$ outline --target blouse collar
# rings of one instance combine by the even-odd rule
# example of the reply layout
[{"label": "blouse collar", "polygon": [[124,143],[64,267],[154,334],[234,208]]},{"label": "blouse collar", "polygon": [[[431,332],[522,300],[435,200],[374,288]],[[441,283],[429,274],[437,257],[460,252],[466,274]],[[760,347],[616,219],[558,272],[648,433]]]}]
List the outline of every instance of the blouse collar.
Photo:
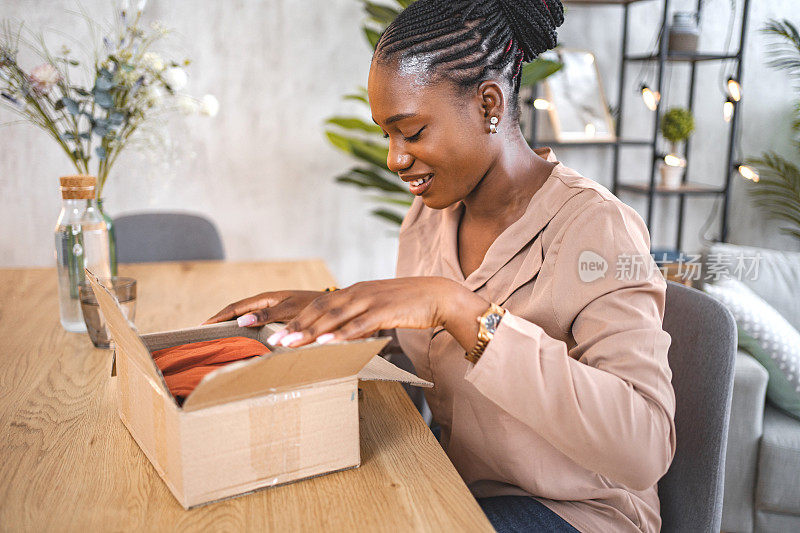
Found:
[{"label": "blouse collar", "polygon": [[533,195],[522,216],[502,232],[490,246],[480,266],[465,278],[461,269],[458,254],[458,226],[464,206],[462,200],[443,210],[439,238],[442,275],[458,281],[472,291],[479,289],[483,285],[529,243],[537,237],[540,232],[555,215],[571,195],[566,193],[559,176],[567,168],[557,160],[551,148],[539,148],[534,151],[548,161],[557,163],[547,180]]}]

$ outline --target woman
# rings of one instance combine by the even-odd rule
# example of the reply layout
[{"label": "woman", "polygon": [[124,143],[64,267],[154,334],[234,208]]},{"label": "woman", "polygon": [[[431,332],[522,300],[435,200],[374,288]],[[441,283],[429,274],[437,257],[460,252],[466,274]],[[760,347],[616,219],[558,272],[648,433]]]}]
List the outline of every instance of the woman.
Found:
[{"label": "woman", "polygon": [[667,470],[675,452],[674,397],[667,357],[671,338],[662,328],[666,283],[649,255],[650,235],[640,216],[600,185],[559,163],[551,150],[531,151],[520,130],[518,97],[522,64],[556,45],[555,29],[564,19],[559,0],[418,0],[398,16],[379,39],[367,83],[373,118],[389,140],[388,167],[407,183],[415,199],[401,226],[396,279],[363,282],[334,292],[288,291],[266,293],[229,305],[208,322],[219,322],[237,317],[241,326],[288,322],[268,343],[292,346],[366,337],[382,329],[392,330],[420,376],[436,384],[425,396],[440,427],[442,445],[497,530],[608,531],[658,531],[661,524],[656,483]]}]

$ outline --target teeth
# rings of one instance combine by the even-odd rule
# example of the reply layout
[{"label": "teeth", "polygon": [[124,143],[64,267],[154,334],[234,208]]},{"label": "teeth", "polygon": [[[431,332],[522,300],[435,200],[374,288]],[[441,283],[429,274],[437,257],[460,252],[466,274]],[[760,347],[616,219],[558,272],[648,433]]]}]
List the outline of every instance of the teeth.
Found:
[{"label": "teeth", "polygon": [[410,182],[412,186],[417,187],[418,187],[426,182],[430,179],[430,175],[426,177],[422,178]]}]

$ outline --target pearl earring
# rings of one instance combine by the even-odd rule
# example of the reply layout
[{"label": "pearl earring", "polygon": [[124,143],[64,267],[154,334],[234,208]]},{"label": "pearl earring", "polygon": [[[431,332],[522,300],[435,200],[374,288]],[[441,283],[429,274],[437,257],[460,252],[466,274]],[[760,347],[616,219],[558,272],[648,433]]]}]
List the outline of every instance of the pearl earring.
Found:
[{"label": "pearl earring", "polygon": [[491,134],[495,134],[498,132],[497,127],[497,125],[499,121],[498,117],[494,116],[490,118],[490,126],[489,126]]}]

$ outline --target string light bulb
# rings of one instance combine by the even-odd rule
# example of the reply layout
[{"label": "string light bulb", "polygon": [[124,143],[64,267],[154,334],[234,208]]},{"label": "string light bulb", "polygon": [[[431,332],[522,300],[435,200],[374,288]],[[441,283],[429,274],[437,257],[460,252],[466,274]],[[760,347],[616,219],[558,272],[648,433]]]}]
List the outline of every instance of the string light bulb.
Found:
[{"label": "string light bulb", "polygon": [[727,81],[727,90],[728,94],[733,101],[738,102],[742,99],[742,91],[740,83],[734,78],[730,77]]},{"label": "string light bulb", "polygon": [[533,103],[535,109],[540,110],[547,110],[551,108],[551,105],[549,101],[545,99],[541,98],[536,98]]},{"label": "string light bulb", "polygon": [[754,182],[759,182],[759,175],[757,171],[751,166],[742,164],[738,167],[738,171],[743,178],[750,180]]},{"label": "string light bulb", "polygon": [[730,122],[732,119],[734,114],[735,108],[734,101],[729,97],[723,105],[723,117],[725,122]]},{"label": "string light bulb", "polygon": [[647,85],[643,83],[640,88],[643,100],[647,108],[652,111],[656,111],[658,107],[661,97],[660,92],[650,89]]},{"label": "string light bulb", "polygon": [[686,167],[686,160],[674,154],[667,154],[664,158],[664,163],[669,166],[676,167]]}]

